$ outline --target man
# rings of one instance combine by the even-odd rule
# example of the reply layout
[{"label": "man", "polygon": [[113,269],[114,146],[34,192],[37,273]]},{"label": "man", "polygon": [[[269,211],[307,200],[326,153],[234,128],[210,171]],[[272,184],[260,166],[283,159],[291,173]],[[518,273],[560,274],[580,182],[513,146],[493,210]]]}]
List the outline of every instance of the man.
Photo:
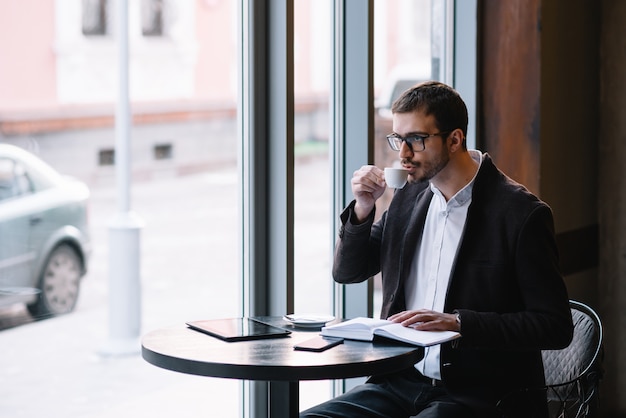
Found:
[{"label": "man", "polygon": [[385,191],[384,171],[374,166],[363,166],[353,174],[352,189],[355,199],[341,214],[342,224],[335,252],[333,275],[338,283],[358,283],[382,272],[383,302],[381,316],[420,330],[453,330],[462,332],[461,339],[425,349],[424,359],[409,370],[370,378],[366,383],[341,396],[302,413],[305,417],[468,417],[479,418],[504,416],[547,417],[546,397],[543,391],[522,391],[528,387],[539,387],[545,383],[540,349],[561,349],[571,342],[573,329],[566,288],[559,270],[551,209],[526,189],[503,174],[486,154],[466,149],[467,108],[455,89],[438,82],[426,82],[409,89],[393,105],[393,133],[387,137],[391,147],[398,151],[402,166],[409,170],[409,184],[396,192],[388,210],[374,223],[375,202]]}]

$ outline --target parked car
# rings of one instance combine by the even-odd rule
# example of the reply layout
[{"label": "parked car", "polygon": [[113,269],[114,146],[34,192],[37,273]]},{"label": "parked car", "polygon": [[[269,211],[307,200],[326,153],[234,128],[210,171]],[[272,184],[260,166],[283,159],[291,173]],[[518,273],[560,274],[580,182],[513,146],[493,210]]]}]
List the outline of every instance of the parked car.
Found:
[{"label": "parked car", "polygon": [[72,312],[78,299],[81,278],[86,274],[90,247],[88,228],[88,209],[89,189],[84,183],[59,173],[33,154],[18,147],[0,143],[0,307],[24,302],[35,319]]}]

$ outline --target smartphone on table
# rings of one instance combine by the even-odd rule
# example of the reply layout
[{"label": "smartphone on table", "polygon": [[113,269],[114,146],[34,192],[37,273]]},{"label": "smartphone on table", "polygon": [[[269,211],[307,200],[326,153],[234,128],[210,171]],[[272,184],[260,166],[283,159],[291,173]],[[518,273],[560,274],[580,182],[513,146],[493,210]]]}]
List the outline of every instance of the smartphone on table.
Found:
[{"label": "smartphone on table", "polygon": [[310,351],[317,352],[321,352],[338,345],[343,343],[344,339],[342,338],[333,338],[320,336],[316,336],[316,337],[297,343],[294,347],[295,350]]}]

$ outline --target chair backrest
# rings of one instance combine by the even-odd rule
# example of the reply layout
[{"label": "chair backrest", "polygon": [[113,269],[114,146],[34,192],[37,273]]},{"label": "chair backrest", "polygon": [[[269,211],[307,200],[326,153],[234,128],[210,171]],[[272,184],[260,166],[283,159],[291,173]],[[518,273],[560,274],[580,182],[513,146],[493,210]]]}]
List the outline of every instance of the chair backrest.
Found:
[{"label": "chair backrest", "polygon": [[583,417],[587,416],[597,407],[599,383],[603,374],[602,366],[603,354],[603,331],[600,319],[596,312],[588,306],[576,301],[570,301],[570,305],[574,327],[573,339],[569,346],[561,350],[546,350],[542,351],[549,406],[553,416],[560,417]]}]

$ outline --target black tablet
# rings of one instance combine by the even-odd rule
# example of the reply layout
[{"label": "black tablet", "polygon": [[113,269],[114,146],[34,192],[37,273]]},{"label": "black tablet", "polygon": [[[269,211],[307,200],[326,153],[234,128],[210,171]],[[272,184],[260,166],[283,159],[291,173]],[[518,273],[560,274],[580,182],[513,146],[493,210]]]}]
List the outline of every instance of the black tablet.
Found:
[{"label": "black tablet", "polygon": [[214,319],[186,322],[187,326],[194,330],[202,332],[226,341],[239,341],[256,339],[284,337],[288,336],[292,332],[249,318],[226,318],[224,319]]}]

